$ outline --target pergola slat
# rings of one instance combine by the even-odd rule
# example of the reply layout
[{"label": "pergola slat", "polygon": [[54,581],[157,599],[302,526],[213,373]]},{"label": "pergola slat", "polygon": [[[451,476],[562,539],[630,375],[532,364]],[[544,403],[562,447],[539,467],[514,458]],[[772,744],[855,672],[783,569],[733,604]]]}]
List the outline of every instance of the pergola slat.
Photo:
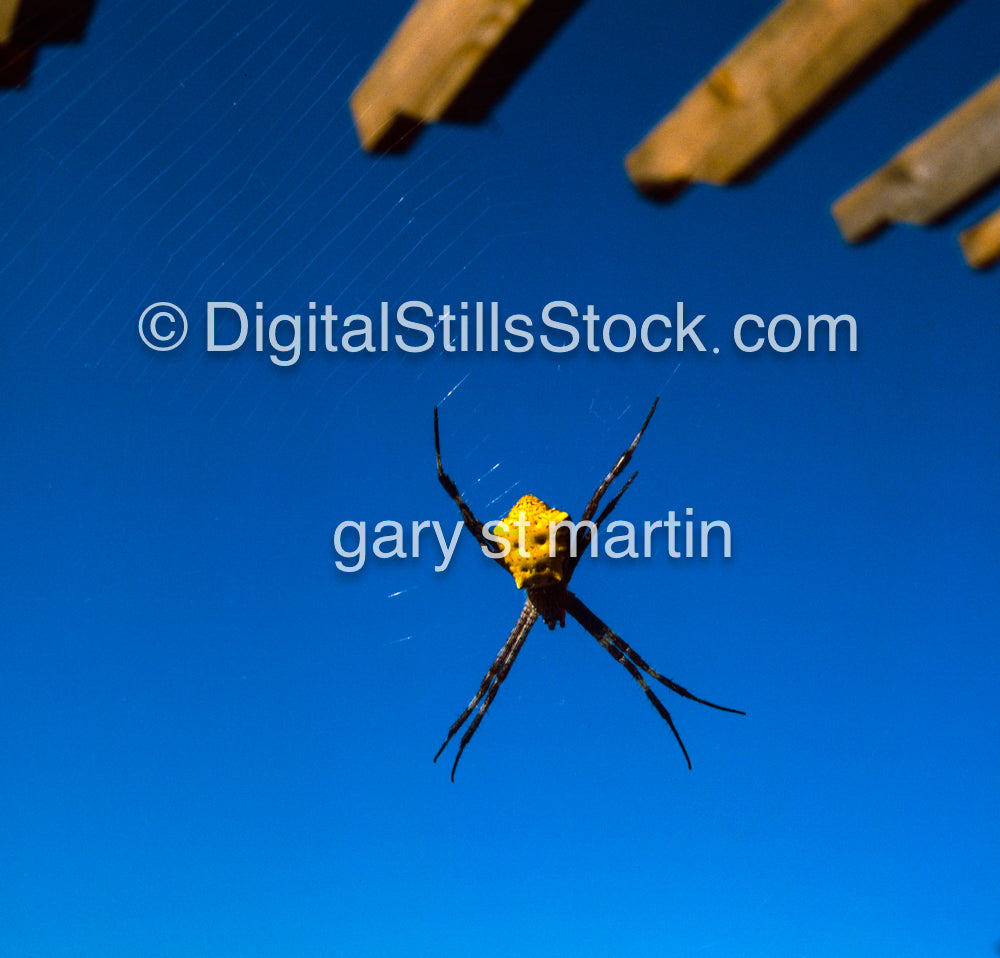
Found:
[{"label": "pergola slat", "polygon": [[693,180],[719,185],[733,181],[780,141],[793,125],[822,103],[855,69],[872,55],[930,0],[784,0],[723,59],[626,157],[626,169],[635,186],[652,196],[668,196]]},{"label": "pergola slat", "polygon": [[350,106],[361,145],[370,152],[399,152],[407,149],[423,125],[441,120],[474,121],[482,120],[523,70],[583,0],[417,0],[350,98]]},{"label": "pergola slat", "polygon": [[982,269],[991,266],[1000,260],[1000,209],[999,208],[978,223],[962,232],[959,237],[960,244],[967,263],[972,267]]},{"label": "pergola slat", "polygon": [[845,238],[852,242],[867,238],[890,223],[928,224],[940,219],[1000,175],[1000,79],[999,75],[899,152],[885,165],[837,200],[833,207],[833,214]]}]

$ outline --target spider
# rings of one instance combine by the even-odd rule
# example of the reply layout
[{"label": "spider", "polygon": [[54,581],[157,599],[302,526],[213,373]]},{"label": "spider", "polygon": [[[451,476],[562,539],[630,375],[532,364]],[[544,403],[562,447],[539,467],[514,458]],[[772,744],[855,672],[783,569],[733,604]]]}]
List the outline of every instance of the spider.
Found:
[{"label": "spider", "polygon": [[[743,711],[706,701],[650,667],[630,646],[568,589],[569,582],[593,534],[608,517],[638,474],[634,473],[594,520],[605,493],[629,463],[655,411],[657,397],[635,438],[594,492],[583,513],[581,522],[575,527],[576,545],[571,549],[569,528],[557,525],[569,516],[528,494],[515,504],[507,518],[492,528],[493,538],[505,539],[510,548],[505,556],[499,555],[442,465],[437,407],[434,411],[435,454],[439,481],[461,513],[466,528],[491,557],[514,576],[517,587],[527,590],[525,602],[519,617],[471,702],[450,728],[444,742],[434,758],[435,762],[478,705],[478,711],[461,738],[451,773],[452,782],[462,754],[478,728],[537,619],[541,617],[550,630],[564,625],[567,612],[627,670],[671,729],[690,770],[691,760],[670,714],[641,674],[645,673],[679,695],[717,710],[745,715]],[[554,528],[556,543],[551,543]]]}]

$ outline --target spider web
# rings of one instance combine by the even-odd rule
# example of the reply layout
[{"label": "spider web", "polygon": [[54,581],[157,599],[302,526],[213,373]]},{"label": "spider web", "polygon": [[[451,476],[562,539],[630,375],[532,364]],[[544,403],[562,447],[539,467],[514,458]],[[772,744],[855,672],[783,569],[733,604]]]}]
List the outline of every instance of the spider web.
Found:
[{"label": "spider web", "polygon": [[[382,160],[361,154],[346,103],[370,56],[348,47],[327,11],[265,3],[243,20],[244,6],[229,0],[207,12],[191,2],[163,11],[150,2],[137,7],[110,0],[97,6],[86,44],[44,52],[28,92],[2,101],[5,139],[24,144],[21,162],[11,163],[10,188],[1,204],[9,254],[0,265],[10,315],[23,317],[14,334],[14,349],[36,342],[80,355],[84,365],[137,393],[160,396],[164,407],[180,406],[237,442],[267,444],[280,455],[303,444],[323,458],[345,412],[369,401],[373,387],[400,374],[398,356],[304,358],[296,389],[260,389],[261,377],[272,371],[257,355],[213,363],[172,363],[135,346],[135,317],[147,303],[170,299],[191,310],[210,299],[265,303],[265,311],[305,311],[308,300],[329,301],[342,313],[369,312],[381,299],[448,302],[492,268],[493,256],[530,235],[533,242],[560,239],[530,222],[534,197],[512,199],[518,171],[482,170],[495,125],[471,136],[468,129],[445,126],[428,131],[419,148],[401,160]],[[482,357],[447,357],[432,351],[405,375],[447,381],[438,401],[451,415],[453,467],[483,517],[501,514],[523,490],[523,468],[487,451],[498,440],[497,409],[466,388],[490,373]],[[628,400],[594,391],[588,426],[612,437],[616,424],[633,410]],[[421,580],[404,564],[390,598],[405,603],[419,593]],[[17,196],[52,197],[43,218]]]}]

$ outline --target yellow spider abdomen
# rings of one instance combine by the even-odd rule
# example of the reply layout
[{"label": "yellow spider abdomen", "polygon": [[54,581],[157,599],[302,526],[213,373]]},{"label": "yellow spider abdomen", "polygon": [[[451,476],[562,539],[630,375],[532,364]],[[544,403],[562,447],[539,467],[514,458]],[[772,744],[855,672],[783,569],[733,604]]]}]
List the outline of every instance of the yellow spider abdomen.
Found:
[{"label": "yellow spider abdomen", "polygon": [[554,525],[569,519],[568,513],[550,507],[534,495],[524,495],[512,508],[508,516],[492,528],[493,536],[509,544],[509,551],[502,561],[514,578],[518,588],[531,588],[560,582],[564,579],[565,563],[570,547],[570,533],[567,527],[555,528],[555,549],[550,548],[550,540]]}]

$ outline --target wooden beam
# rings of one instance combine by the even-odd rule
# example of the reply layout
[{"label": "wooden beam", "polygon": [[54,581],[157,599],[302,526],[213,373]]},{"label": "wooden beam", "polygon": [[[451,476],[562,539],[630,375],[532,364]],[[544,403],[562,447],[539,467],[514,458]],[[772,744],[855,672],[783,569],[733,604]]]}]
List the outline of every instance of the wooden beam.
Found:
[{"label": "wooden beam", "polygon": [[11,37],[19,6],[21,0],[0,0],[0,45],[8,43]]},{"label": "wooden beam", "polygon": [[927,224],[940,219],[1000,175],[1000,80],[998,76],[897,154],[884,166],[837,200],[833,207],[833,214],[845,238],[852,242],[867,238],[889,223]]},{"label": "wooden beam", "polygon": [[373,152],[399,152],[408,149],[423,125],[441,120],[476,122],[484,119],[526,67],[583,0],[417,0],[352,95],[349,103],[362,147]]},{"label": "wooden beam", "polygon": [[823,106],[858,67],[869,60],[905,24],[932,0],[784,0],[626,156],[626,171],[639,190],[655,197],[667,198],[693,180],[725,185],[747,171],[814,111]]},{"label": "wooden beam", "polygon": [[996,209],[993,213],[960,234],[959,239],[966,262],[972,267],[982,269],[990,267],[1000,260],[1000,209]]}]

